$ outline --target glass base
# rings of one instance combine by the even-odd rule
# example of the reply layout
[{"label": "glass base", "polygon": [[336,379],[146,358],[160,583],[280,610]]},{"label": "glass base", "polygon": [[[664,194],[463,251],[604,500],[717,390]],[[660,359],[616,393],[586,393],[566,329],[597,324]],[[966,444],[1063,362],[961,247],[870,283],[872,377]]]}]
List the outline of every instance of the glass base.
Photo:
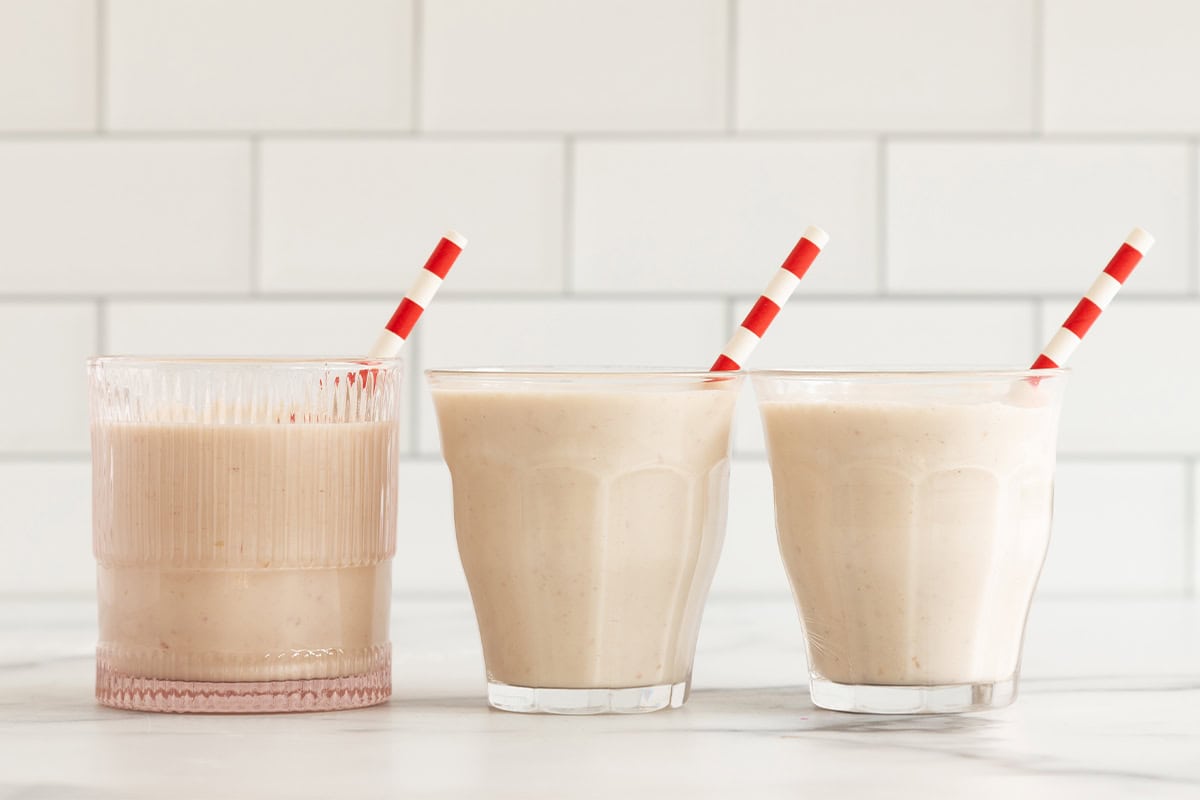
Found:
[{"label": "glass base", "polygon": [[682,706],[688,694],[688,682],[650,686],[612,689],[603,688],[589,689],[538,688],[517,686],[488,681],[488,702],[494,708],[510,712],[579,715],[614,713],[645,713]]},{"label": "glass base", "polygon": [[96,698],[103,705],[126,710],[184,713],[269,713],[343,710],[374,705],[385,701],[391,696],[391,660],[389,652],[370,672],[346,677],[273,681],[219,682],[168,680],[132,676],[115,671],[97,662]]},{"label": "glass base", "polygon": [[810,683],[811,698],[814,705],[827,710],[879,714],[931,714],[976,711],[1005,707],[1013,702],[1018,694],[1016,677],[1001,681],[981,683],[920,686],[854,685],[836,683],[823,678],[813,677]]}]

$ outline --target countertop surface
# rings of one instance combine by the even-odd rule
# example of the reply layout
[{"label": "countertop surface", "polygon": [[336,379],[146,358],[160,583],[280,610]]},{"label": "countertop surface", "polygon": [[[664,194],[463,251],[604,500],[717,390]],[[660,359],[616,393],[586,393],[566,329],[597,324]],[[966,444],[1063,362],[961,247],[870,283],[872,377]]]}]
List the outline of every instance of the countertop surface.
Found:
[{"label": "countertop surface", "polygon": [[0,601],[0,798],[370,797],[633,798],[962,797],[1200,797],[1200,603],[1179,600],[1097,601],[1037,600],[1031,617],[1021,695],[1014,707],[992,712],[933,717],[852,715],[818,710],[809,703],[799,628],[791,605],[783,600],[713,599],[706,613],[690,702],[681,709],[637,716],[573,717],[524,716],[488,710],[483,699],[482,664],[470,605],[459,597],[398,600],[394,610],[395,683],[392,702],[371,709],[308,715],[184,716],[123,712],[99,707],[93,699],[94,606],[87,601]]}]

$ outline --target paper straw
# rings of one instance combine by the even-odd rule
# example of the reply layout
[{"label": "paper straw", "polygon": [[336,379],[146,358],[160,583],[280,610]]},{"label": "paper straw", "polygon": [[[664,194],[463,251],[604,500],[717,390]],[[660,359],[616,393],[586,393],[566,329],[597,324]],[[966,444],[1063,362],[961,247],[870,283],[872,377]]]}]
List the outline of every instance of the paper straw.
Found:
[{"label": "paper straw", "polygon": [[1050,369],[1063,366],[1102,312],[1112,301],[1129,275],[1154,244],[1154,237],[1139,227],[1134,229],[1032,365],[1031,369]]},{"label": "paper straw", "polygon": [[781,308],[786,303],[813,262],[827,244],[829,235],[817,226],[809,226],[764,291],[721,352],[709,371],[737,371],[744,364]]},{"label": "paper straw", "polygon": [[444,234],[428,259],[418,277],[404,297],[369,353],[370,358],[391,358],[397,356],[417,321],[432,300],[455,261],[467,244],[467,238],[452,230]]}]

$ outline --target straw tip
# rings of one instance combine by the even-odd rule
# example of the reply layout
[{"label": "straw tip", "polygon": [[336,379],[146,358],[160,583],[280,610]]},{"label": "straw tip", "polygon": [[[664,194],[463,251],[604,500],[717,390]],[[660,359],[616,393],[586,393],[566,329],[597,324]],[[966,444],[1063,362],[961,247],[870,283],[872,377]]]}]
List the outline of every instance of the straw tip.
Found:
[{"label": "straw tip", "polygon": [[1131,233],[1126,238],[1125,243],[1142,253],[1143,255],[1155,244],[1155,239],[1151,234],[1141,227],[1135,227]]},{"label": "straw tip", "polygon": [[457,231],[450,229],[443,234],[443,238],[449,241],[461,249],[465,249],[469,239]]},{"label": "straw tip", "polygon": [[829,241],[829,235],[822,229],[816,226],[808,226],[803,233],[802,238],[807,239],[817,246],[819,249],[823,249]]}]

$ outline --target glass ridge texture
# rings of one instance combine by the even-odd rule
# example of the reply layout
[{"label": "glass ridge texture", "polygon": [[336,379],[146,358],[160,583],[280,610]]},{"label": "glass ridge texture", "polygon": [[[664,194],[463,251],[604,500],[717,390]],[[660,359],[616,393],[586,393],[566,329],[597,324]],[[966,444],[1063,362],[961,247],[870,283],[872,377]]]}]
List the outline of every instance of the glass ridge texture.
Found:
[{"label": "glass ridge texture", "polygon": [[93,480],[93,545],[97,561],[100,635],[97,647],[97,697],[103,704],[140,710],[227,712],[324,710],[370,705],[390,696],[390,574],[395,545],[401,366],[397,361],[228,359],[100,358],[89,362]]},{"label": "glass ridge texture", "polygon": [[1058,420],[1066,374],[1063,370],[995,371],[853,373],[765,371],[751,373],[764,426],[773,484],[779,546],[805,632],[813,703],[826,709],[876,713],[925,713],[975,710],[1006,705],[1016,698],[1025,622],[1050,539]]},{"label": "glass ridge texture", "polygon": [[731,426],[741,375],[702,372],[597,370],[513,370],[428,371],[440,428],[443,453],[452,477],[456,534],[482,640],[490,705],[508,711],[574,714],[645,712],[681,706],[687,696],[701,614],[723,542],[727,506]]}]

